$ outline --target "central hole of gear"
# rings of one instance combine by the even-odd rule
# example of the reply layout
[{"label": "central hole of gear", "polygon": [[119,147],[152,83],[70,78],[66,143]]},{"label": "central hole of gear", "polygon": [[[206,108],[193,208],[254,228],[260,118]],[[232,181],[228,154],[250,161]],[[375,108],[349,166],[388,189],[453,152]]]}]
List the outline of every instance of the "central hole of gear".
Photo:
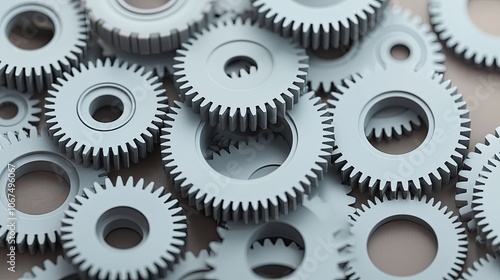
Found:
[{"label": "central hole of gear", "polygon": [[423,271],[432,263],[437,253],[438,246],[435,234],[426,227],[418,223],[406,220],[395,220],[387,223],[381,226],[373,232],[367,245],[369,257],[375,266],[386,273],[395,276],[402,277],[414,275]]},{"label": "central hole of gear", "polygon": [[242,77],[253,74],[257,72],[258,68],[256,61],[249,57],[245,56],[239,56],[233,58],[226,62],[225,67],[224,65],[224,70],[227,76],[231,78],[237,78]]},{"label": "central hole of gear", "polygon": [[118,98],[114,96],[110,95],[104,95],[100,96],[92,101],[89,107],[89,111],[92,117],[97,121],[103,123],[109,123],[115,121],[120,118],[123,113],[124,105],[122,101]]},{"label": "central hole of gear", "polygon": [[55,32],[55,27],[53,21],[45,14],[38,12],[26,12],[20,14],[13,18],[7,26],[7,34],[9,39],[16,47],[27,50],[34,50],[39,49],[45,46],[53,39]]},{"label": "central hole of gear", "polygon": [[500,36],[500,29],[497,27],[500,25],[500,21],[498,17],[500,10],[500,1],[482,0],[469,0],[468,10],[470,19],[478,28],[487,33],[496,36]]},{"label": "central hole of gear", "polygon": [[391,48],[391,55],[394,59],[402,61],[408,59],[410,55],[410,50],[406,45],[398,44]]},{"label": "central hole of gear", "polygon": [[351,47],[349,46],[342,45],[338,48],[334,49],[326,49],[310,50],[310,52],[314,55],[325,60],[335,60],[340,58],[347,54],[351,49]]},{"label": "central hole of gear", "polygon": [[155,9],[163,6],[173,0],[124,0],[126,3],[136,8],[148,10],[146,9]]},{"label": "central hole of gear", "polygon": [[130,207],[115,207],[102,214],[97,223],[97,227],[96,228],[98,236],[102,237],[103,242],[112,247],[118,249],[129,249],[138,246],[142,241],[146,239],[150,229],[148,220],[146,218],[142,213],[135,209]]},{"label": "central hole of gear", "polygon": [[110,231],[105,238],[106,243],[111,246],[118,249],[129,249],[134,247],[138,245],[142,240],[142,236],[137,231],[127,228],[120,228]]},{"label": "central hole of gear", "polygon": [[404,134],[401,136],[396,136],[394,135],[392,139],[384,138],[385,141],[381,141],[374,138],[369,138],[370,143],[378,150],[384,153],[395,155],[399,155],[408,153],[416,149],[422,145],[428,134],[428,129],[426,125],[422,124],[421,126],[412,128],[411,134]]},{"label": "central hole of gear", "polygon": [[346,0],[293,0],[296,2],[304,6],[311,7],[321,8],[322,7],[329,7],[335,5],[340,2],[344,2]]},{"label": "central hole of gear", "polygon": [[0,104],[0,118],[6,120],[12,119],[18,115],[19,109],[14,103],[10,102],[5,102]]}]

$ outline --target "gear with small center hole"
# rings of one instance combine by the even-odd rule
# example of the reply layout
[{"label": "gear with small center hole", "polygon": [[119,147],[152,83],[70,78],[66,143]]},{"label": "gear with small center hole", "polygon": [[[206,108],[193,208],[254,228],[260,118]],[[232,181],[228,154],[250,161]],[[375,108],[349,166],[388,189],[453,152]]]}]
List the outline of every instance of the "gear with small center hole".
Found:
[{"label": "gear with small center hole", "polygon": [[[15,1],[4,1],[0,8],[0,45],[2,49],[0,53],[0,85],[5,85],[11,89],[16,89],[23,92],[42,92],[53,82],[64,73],[70,72],[72,67],[78,67],[85,56],[89,34],[89,28],[85,13],[83,8],[78,0],[56,1],[45,1],[17,0]],[[35,49],[27,49],[23,46],[29,43],[27,38],[15,36],[9,36],[16,25],[15,20],[23,21],[25,36],[36,36],[40,33],[38,28],[43,28],[43,24],[53,24],[53,37],[45,46]],[[27,17],[33,17],[33,24],[38,26],[30,26],[31,19]]]},{"label": "gear with small center hole", "polygon": [[55,262],[47,258],[43,263],[42,267],[34,266],[30,271],[25,273],[19,280],[37,279],[41,280],[56,279],[79,279],[78,276],[79,272],[78,269],[60,255],[57,258]]},{"label": "gear with small center hole", "polygon": [[206,264],[206,260],[209,256],[208,250],[201,250],[197,256],[191,252],[186,252],[185,256],[167,272],[167,276],[163,278],[160,278],[160,280],[195,280],[206,279],[206,274],[210,269]]},{"label": "gear with small center hole", "polygon": [[37,98],[33,98],[33,93],[22,93],[5,88],[0,86],[0,111],[2,111],[6,105],[10,104],[17,108],[16,114],[11,118],[4,118],[0,117],[0,135],[4,135],[10,131],[18,133],[19,132],[27,132],[32,128],[38,125],[40,120],[39,115],[41,113],[41,109],[39,106],[40,100]]},{"label": "gear with small center hole", "polygon": [[462,274],[462,280],[482,280],[497,279],[500,274],[500,259],[489,254],[484,258],[482,258],[474,263],[472,267]]},{"label": "gear with small center hole", "polygon": [[[150,72],[146,72],[144,68],[116,60],[112,62],[108,59],[104,62],[99,60],[95,65],[91,62],[72,75],[65,75],[64,79],[59,79],[57,84],[53,84],[53,88],[46,99],[45,111],[46,121],[51,135],[68,157],[73,158],[78,162],[83,162],[85,166],[92,166],[99,169],[102,165],[107,171],[113,167],[117,170],[123,167],[127,168],[132,163],[136,163],[153,150],[154,143],[159,141],[160,128],[168,107],[165,91],[159,79]],[[99,109],[107,106],[112,110],[118,111],[119,117],[115,119],[98,119],[93,116]]]},{"label": "gear with small center hole", "polygon": [[[179,64],[174,65],[175,70],[174,79],[180,92],[181,99],[197,113],[201,115],[202,120],[209,121],[212,126],[219,125],[221,129],[237,130],[244,131],[248,129],[255,131],[258,127],[266,129],[269,123],[274,123],[298,102],[300,95],[304,93],[308,66],[308,58],[304,49],[287,39],[282,38],[248,20],[243,22],[240,17],[233,21],[217,22],[184,44],[182,49],[178,50],[175,59]],[[235,66],[232,70],[231,65]]]},{"label": "gear with small center hole", "polygon": [[[153,183],[145,184],[142,178],[135,184],[131,176],[125,183],[119,176],[114,184],[108,178],[103,186],[96,183],[92,189],[86,188],[81,195],[77,196],[62,220],[61,237],[63,250],[73,265],[77,266],[80,271],[92,279],[148,279],[158,277],[164,277],[167,270],[176,263],[185,243],[187,227],[186,218],[177,200],[162,187],[155,188]],[[135,230],[142,238],[139,244],[131,248],[118,250],[107,243],[105,239],[108,233],[118,228],[129,228]]]}]

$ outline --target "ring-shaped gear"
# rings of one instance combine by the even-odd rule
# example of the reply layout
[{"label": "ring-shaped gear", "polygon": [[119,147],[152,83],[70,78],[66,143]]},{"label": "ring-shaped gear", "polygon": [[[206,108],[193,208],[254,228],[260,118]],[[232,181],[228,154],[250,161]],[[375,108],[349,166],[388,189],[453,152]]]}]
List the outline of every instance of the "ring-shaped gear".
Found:
[{"label": "ring-shaped gear", "polygon": [[39,116],[41,112],[41,108],[39,106],[40,100],[37,98],[33,98],[34,93],[22,93],[8,89],[4,87],[0,87],[0,111],[4,109],[4,105],[10,104],[17,108],[17,113],[11,118],[5,119],[0,117],[0,135],[5,135],[8,131],[19,132],[27,132],[32,128],[38,125],[40,120]]},{"label": "ring-shaped gear", "polygon": [[195,280],[206,279],[206,274],[210,269],[206,264],[206,260],[209,256],[208,250],[202,250],[196,255],[189,251],[185,253],[184,257],[180,259],[179,263],[175,264],[167,273],[167,276],[163,278],[160,278],[160,280]]},{"label": "ring-shaped gear", "polygon": [[[201,115],[202,120],[207,121],[212,125],[218,125],[223,129],[244,131],[248,129],[255,131],[259,127],[265,129],[269,123],[276,123],[279,117],[283,117],[286,111],[292,109],[299,99],[300,95],[304,93],[308,66],[308,58],[304,50],[290,40],[282,38],[248,20],[244,21],[238,17],[234,22],[230,21],[217,22],[202,33],[198,34],[187,43],[177,52],[174,78],[182,100],[196,112]],[[240,60],[255,64],[247,70],[243,68],[235,75],[226,74],[226,68],[229,64]]]},{"label": "ring-shaped gear", "polygon": [[[86,52],[89,33],[88,22],[83,8],[78,0],[60,1],[43,1],[20,0],[16,1],[7,1],[0,6],[0,45],[2,49],[0,53],[0,85],[6,85],[11,89],[16,89],[23,92],[42,92],[54,81],[64,73],[70,72],[72,67],[77,67],[82,62]],[[19,46],[27,42],[22,41],[12,42],[9,38],[9,34],[16,24],[14,22],[30,15],[31,13],[39,14],[46,16],[51,22],[54,27],[52,40],[44,46],[34,50],[24,49]]]},{"label": "ring-shaped gear", "polygon": [[[346,87],[339,87],[339,93],[332,93],[332,98],[329,102],[333,108],[333,122],[335,129],[335,148],[333,154],[335,168],[340,169],[343,179],[363,192],[368,188],[371,196],[384,194],[390,192],[393,198],[399,191],[405,196],[410,192],[417,195],[430,194],[433,189],[439,191],[442,185],[450,182],[451,178],[457,175],[468,148],[470,135],[470,122],[466,105],[456,88],[450,87],[451,81],[443,81],[442,75],[412,71],[405,67],[397,67],[393,66],[384,71],[375,72],[362,78],[356,77],[354,81],[346,80]],[[406,107],[418,113],[428,128],[427,136],[419,147],[407,153],[394,155],[383,152],[374,147],[365,135],[366,122],[375,113],[394,104]]]},{"label": "ring-shaped gear", "polygon": [[385,0],[336,1],[324,0],[320,1],[290,0],[277,1],[271,0],[253,0],[253,4],[258,14],[259,20],[261,24],[285,37],[292,37],[295,41],[300,42],[305,48],[319,49],[338,48],[342,45],[348,45],[359,40],[365,34],[374,29],[389,1]]},{"label": "ring-shaped gear", "polygon": [[456,55],[477,66],[491,70],[500,69],[500,57],[498,50],[500,47],[500,40],[497,36],[489,34],[477,27],[469,15],[469,0],[430,0],[428,8],[430,16],[430,21],[434,30],[446,48],[451,49]]},{"label": "ring-shaped gear", "polygon": [[397,280],[402,277],[387,274],[378,268],[371,260],[367,249],[367,245],[371,236],[378,228],[386,223],[397,220],[406,220],[414,222],[427,228],[436,236],[437,246],[437,253],[430,265],[425,269],[417,274],[403,277],[408,280],[427,279],[444,279],[449,280],[456,279],[459,275],[465,262],[467,254],[467,235],[458,217],[453,216],[453,212],[448,210],[446,206],[442,206],[441,202],[435,202],[433,198],[428,200],[425,196],[420,199],[416,198],[403,198],[399,196],[395,199],[389,200],[385,198],[378,198],[363,205],[351,216],[352,220],[351,231],[356,245],[353,249],[353,254],[357,257],[349,263],[349,279],[361,280],[372,279]]},{"label": "ring-shaped gear", "polygon": [[108,1],[96,0],[84,0],[93,29],[107,44],[124,51],[139,54],[156,54],[177,49],[195,33],[200,30],[213,20],[213,0],[201,0],[197,1],[185,0],[171,0],[158,7],[140,8],[129,4],[127,0],[112,0]]},{"label": "ring-shaped gear", "polygon": [[461,279],[466,280],[476,280],[497,279],[500,274],[500,259],[489,254],[484,258],[482,258],[474,263],[467,271],[463,273]]},{"label": "ring-shaped gear", "polygon": [[190,204],[199,210],[204,209],[206,215],[212,215],[217,221],[240,220],[257,222],[272,219],[297,209],[305,194],[310,193],[327,170],[333,145],[333,131],[331,125],[331,116],[320,98],[314,96],[314,91],[302,96],[300,101],[293,110],[287,112],[285,117],[281,119],[280,127],[284,132],[284,136],[291,147],[291,151],[286,160],[278,169],[266,176],[253,180],[241,180],[232,178],[215,171],[205,159],[202,144],[209,133],[210,127],[208,123],[203,122],[182,103],[178,103],[178,107],[172,107],[162,131],[162,153],[165,169],[177,190],[181,192],[183,196],[188,196]]},{"label": "ring-shaped gear", "polygon": [[50,259],[46,259],[43,263],[42,267],[36,266],[32,267],[30,271],[25,273],[19,280],[36,279],[42,280],[55,279],[72,279],[78,277],[79,273],[78,269],[69,262],[63,258],[63,256],[59,255],[54,262]]},{"label": "ring-shaped gear", "polygon": [[[45,129],[41,130],[39,135],[36,128],[32,128],[28,134],[22,133],[15,134],[10,131],[5,138],[0,137],[0,163],[4,168],[0,173],[1,193],[8,194],[8,184],[9,164],[14,165],[16,178],[20,178],[24,175],[32,172],[43,171],[57,174],[62,177],[69,187],[68,196],[60,206],[50,212],[43,214],[28,214],[18,210],[14,214],[16,219],[16,232],[15,241],[17,249],[22,253],[28,251],[32,254],[39,252],[43,253],[48,250],[55,251],[57,246],[60,242],[60,223],[65,211],[76,195],[80,194],[84,188],[89,187],[96,182],[104,182],[105,172],[101,170],[88,169],[76,164],[61,154],[58,148],[53,142]],[[5,219],[0,220],[0,247],[9,246],[12,237],[7,227],[8,222],[7,217],[13,216],[8,207],[8,196],[3,194],[0,198],[0,213]]]},{"label": "ring-shaped gear", "polygon": [[[95,65],[91,62],[72,75],[65,75],[64,79],[59,79],[57,84],[53,84],[46,101],[45,112],[46,121],[51,135],[68,157],[73,158],[78,162],[83,162],[85,166],[92,166],[99,169],[102,165],[107,171],[113,167],[117,170],[123,167],[129,167],[131,162],[136,163],[153,150],[154,143],[159,141],[160,128],[168,110],[167,97],[159,79],[150,72],[146,72],[144,68],[116,60],[113,62],[108,59],[103,63],[100,59]],[[96,120],[93,115],[98,109],[106,106],[117,107],[122,111],[120,116],[115,120],[108,122]]]},{"label": "ring-shaped gear", "polygon": [[[62,245],[65,255],[83,273],[93,279],[148,279],[160,276],[163,277],[169,268],[177,261],[185,243],[187,227],[186,218],[177,200],[162,187],[155,188],[153,183],[145,184],[142,178],[136,184],[131,176],[125,183],[119,176],[114,184],[107,178],[104,186],[96,183],[93,187],[84,189],[82,195],[76,196],[74,203],[71,203],[62,220],[61,235]],[[106,243],[105,238],[109,232],[118,228],[132,228],[142,236],[140,243],[130,249],[117,249]]]}]

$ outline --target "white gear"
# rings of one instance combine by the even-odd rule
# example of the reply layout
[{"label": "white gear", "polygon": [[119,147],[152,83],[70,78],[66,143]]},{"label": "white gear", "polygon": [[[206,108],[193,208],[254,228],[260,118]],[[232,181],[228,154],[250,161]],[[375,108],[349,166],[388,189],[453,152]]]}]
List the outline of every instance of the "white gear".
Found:
[{"label": "white gear", "polygon": [[500,260],[492,255],[488,254],[485,258],[482,258],[474,263],[472,267],[462,274],[462,280],[491,280],[498,279],[500,275]]},{"label": "white gear", "polygon": [[78,277],[79,272],[78,269],[60,255],[57,258],[55,262],[47,258],[43,263],[42,267],[36,266],[32,267],[30,271],[25,273],[19,280],[38,279],[38,280],[59,279],[72,279]]}]

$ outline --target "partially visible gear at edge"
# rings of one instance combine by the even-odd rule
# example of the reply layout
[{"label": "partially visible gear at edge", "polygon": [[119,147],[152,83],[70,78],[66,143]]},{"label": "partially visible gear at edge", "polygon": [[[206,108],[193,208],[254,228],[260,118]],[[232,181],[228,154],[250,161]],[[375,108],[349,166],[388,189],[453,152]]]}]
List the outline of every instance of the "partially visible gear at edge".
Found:
[{"label": "partially visible gear at edge", "polygon": [[6,135],[10,131],[18,133],[21,132],[27,132],[32,128],[38,125],[40,121],[40,117],[39,116],[42,110],[39,106],[41,100],[33,97],[34,93],[23,93],[11,90],[0,86],[0,111],[2,111],[7,104],[13,105],[17,110],[16,114],[13,117],[6,119],[0,117],[0,135]]}]

